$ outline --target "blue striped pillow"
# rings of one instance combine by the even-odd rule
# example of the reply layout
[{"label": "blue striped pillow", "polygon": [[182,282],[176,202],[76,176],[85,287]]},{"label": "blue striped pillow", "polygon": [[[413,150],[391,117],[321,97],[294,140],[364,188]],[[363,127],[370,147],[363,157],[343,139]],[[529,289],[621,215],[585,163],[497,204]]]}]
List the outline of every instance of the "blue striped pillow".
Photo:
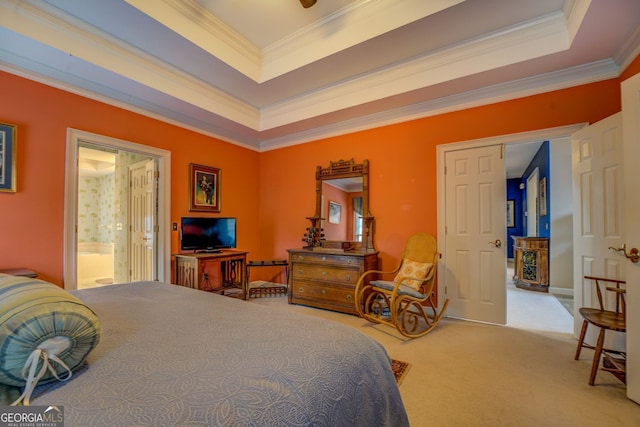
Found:
[{"label": "blue striped pillow", "polygon": [[[48,359],[49,364],[58,377],[64,377],[81,366],[100,340],[100,322],[95,313],[77,298],[58,286],[41,280],[0,274],[0,384],[24,387],[26,380],[23,375],[23,369],[32,353],[48,353],[54,357]],[[49,370],[37,381],[41,384],[57,380],[56,375]],[[56,361],[57,357],[65,366]],[[39,360],[40,367],[44,360]]]}]

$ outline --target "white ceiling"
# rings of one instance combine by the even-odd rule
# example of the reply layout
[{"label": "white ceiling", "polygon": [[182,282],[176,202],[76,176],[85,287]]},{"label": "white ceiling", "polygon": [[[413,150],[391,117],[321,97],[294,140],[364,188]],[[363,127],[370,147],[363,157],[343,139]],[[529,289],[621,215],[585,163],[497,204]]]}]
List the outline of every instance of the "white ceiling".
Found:
[{"label": "white ceiling", "polygon": [[298,0],[48,0],[0,0],[0,69],[183,126],[260,152],[335,135],[615,77],[640,52],[640,0],[319,0],[315,6],[304,10]]}]

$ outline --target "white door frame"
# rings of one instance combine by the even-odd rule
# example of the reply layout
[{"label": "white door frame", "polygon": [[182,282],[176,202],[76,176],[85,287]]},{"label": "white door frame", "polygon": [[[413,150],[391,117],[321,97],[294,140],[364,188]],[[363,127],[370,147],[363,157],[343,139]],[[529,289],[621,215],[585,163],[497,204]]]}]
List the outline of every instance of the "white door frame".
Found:
[{"label": "white door frame", "polygon": [[83,142],[101,145],[152,156],[157,160],[160,177],[158,183],[158,213],[157,254],[156,254],[158,281],[167,282],[171,281],[171,254],[169,225],[170,221],[170,185],[171,155],[170,151],[105,136],[71,128],[67,128],[67,136],[65,170],[64,216],[63,271],[64,289],[77,289],[77,199],[78,177],[78,145]]},{"label": "white door frame", "polygon": [[[444,273],[447,265],[445,244],[446,240],[445,235],[446,214],[445,205],[445,156],[447,152],[471,148],[475,148],[499,144],[505,144],[531,142],[538,142],[542,140],[549,140],[558,138],[569,137],[574,132],[586,126],[585,123],[571,125],[513,134],[504,135],[461,142],[438,145],[436,148],[437,152],[437,232],[438,250],[443,256],[438,265],[439,272],[437,277],[445,277]],[[444,280],[438,280],[438,295],[445,295]],[[438,304],[441,309],[445,298],[438,298]]]}]

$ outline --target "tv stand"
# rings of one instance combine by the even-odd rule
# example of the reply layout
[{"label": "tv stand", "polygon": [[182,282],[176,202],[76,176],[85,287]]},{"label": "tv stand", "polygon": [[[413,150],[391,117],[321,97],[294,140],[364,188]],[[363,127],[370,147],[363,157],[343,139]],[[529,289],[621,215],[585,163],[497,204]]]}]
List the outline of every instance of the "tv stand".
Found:
[{"label": "tv stand", "polygon": [[246,258],[247,252],[232,250],[223,250],[215,252],[184,254],[174,254],[175,284],[195,289],[246,299],[247,293]]}]

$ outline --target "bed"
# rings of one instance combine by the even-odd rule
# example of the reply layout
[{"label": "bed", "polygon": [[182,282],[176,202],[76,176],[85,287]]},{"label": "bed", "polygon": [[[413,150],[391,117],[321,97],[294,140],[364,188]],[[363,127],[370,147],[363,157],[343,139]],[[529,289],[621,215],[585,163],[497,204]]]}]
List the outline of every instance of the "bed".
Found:
[{"label": "bed", "polygon": [[95,312],[101,323],[100,341],[68,382],[56,381],[35,387],[30,405],[63,405],[66,425],[101,426],[125,425],[184,426],[188,425],[233,426],[408,426],[408,421],[386,351],[381,345],[349,326],[281,309],[274,309],[253,303],[159,282],[137,282],[71,292]]}]

